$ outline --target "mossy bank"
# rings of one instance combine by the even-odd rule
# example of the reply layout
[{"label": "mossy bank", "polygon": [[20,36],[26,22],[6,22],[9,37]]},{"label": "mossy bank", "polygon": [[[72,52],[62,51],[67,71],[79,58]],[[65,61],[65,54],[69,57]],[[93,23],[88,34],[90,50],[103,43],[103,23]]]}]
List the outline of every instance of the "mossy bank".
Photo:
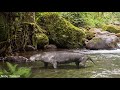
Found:
[{"label": "mossy bank", "polygon": [[76,27],[69,22],[65,19],[61,17],[56,13],[49,13],[45,12],[47,13],[42,13],[39,17],[39,19],[37,21],[38,23],[41,27],[42,28],[47,31],[47,36],[48,34],[50,44],[54,44],[58,46],[56,47],[63,48],[82,48],[83,44],[83,38],[85,37],[85,33],[84,30],[80,29],[77,27]]}]

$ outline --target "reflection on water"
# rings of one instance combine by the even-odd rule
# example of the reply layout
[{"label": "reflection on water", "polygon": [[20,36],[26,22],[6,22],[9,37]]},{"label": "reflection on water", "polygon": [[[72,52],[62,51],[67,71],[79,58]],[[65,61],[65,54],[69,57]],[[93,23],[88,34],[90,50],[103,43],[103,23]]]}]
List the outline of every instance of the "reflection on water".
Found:
[{"label": "reflection on water", "polygon": [[[83,68],[77,69],[75,63],[66,64],[62,64],[58,66],[58,69],[53,69],[52,65],[49,65],[48,69],[46,69],[42,66],[44,66],[42,62],[39,61],[30,63],[23,63],[19,64],[19,67],[23,66],[27,67],[31,67],[32,69],[32,74],[31,78],[119,78],[120,76],[120,49],[115,49],[117,50],[59,50],[55,52],[62,51],[68,51],[78,53],[82,53],[87,54],[95,61],[96,65],[95,66],[92,62],[88,61],[87,61],[86,65],[88,66],[85,68]],[[42,52],[44,51],[31,51],[33,52],[28,52],[20,53],[18,54],[24,56],[28,58],[32,55],[37,54]],[[0,62],[0,68],[5,68],[5,66],[3,62]],[[52,50],[51,52],[53,52]]]}]

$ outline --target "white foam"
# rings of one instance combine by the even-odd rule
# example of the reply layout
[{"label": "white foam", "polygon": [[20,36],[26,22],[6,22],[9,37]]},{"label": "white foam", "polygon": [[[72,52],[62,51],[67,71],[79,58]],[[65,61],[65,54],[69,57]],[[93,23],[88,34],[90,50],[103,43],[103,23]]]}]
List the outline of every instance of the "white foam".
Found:
[{"label": "white foam", "polygon": [[120,49],[115,49],[117,50],[86,50],[82,51],[78,50],[74,50],[73,52],[81,53],[90,54],[96,54],[99,53],[97,54],[102,53],[100,54],[108,53],[112,53],[112,54],[116,53],[120,53]]},{"label": "white foam", "polygon": [[91,78],[95,78],[104,77],[102,78],[106,77],[110,77],[110,75],[120,75],[120,69],[116,69],[109,71],[111,70],[106,70],[106,69],[100,73],[98,73],[94,71],[91,73],[95,74],[91,76]]}]

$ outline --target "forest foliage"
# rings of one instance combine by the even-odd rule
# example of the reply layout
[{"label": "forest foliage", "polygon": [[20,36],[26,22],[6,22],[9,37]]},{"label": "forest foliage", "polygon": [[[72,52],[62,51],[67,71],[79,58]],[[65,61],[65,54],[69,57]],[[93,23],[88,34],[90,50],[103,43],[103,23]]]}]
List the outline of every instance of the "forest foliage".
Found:
[{"label": "forest foliage", "polygon": [[[5,53],[7,53],[6,50],[9,51],[16,51],[25,50],[26,45],[31,45],[35,47],[36,48],[42,49],[46,44],[54,44],[58,46],[58,48],[68,48],[81,48],[84,44],[84,33],[86,36],[86,38],[90,39],[93,37],[88,37],[92,35],[91,34],[85,30],[89,30],[92,28],[102,28],[108,31],[109,31],[108,29],[110,28],[110,33],[111,32],[116,32],[116,29],[118,33],[120,29],[115,27],[115,28],[108,27],[109,24],[114,24],[119,23],[119,21],[120,13],[118,12],[4,12],[0,14],[0,54]],[[77,32],[81,30],[81,34]],[[79,38],[77,37],[80,36]],[[3,55],[4,56],[7,54]]]},{"label": "forest foliage", "polygon": [[[4,67],[1,71],[0,69],[0,74],[1,76],[6,76],[10,78],[26,78],[30,77],[31,73],[31,68],[25,67],[18,67],[18,64],[12,64],[8,62],[5,63],[7,68],[5,69]],[[4,78],[5,78],[6,77],[4,77]]]}]

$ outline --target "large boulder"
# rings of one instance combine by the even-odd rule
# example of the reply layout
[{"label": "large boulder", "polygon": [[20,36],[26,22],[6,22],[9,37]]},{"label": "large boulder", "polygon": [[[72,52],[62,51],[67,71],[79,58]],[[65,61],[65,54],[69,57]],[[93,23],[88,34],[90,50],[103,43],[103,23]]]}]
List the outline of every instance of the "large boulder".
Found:
[{"label": "large boulder", "polygon": [[90,41],[89,39],[86,43],[85,41],[86,45],[87,50],[88,49],[92,49],[96,50],[101,49],[112,49],[119,48],[117,44],[119,42],[119,38],[114,34],[109,32],[104,31],[100,31],[95,33],[95,37],[93,37]]},{"label": "large boulder", "polygon": [[38,23],[41,27],[42,28],[47,31],[47,36],[48,34],[50,44],[54,44],[55,45],[59,48],[81,48],[83,45],[83,38],[85,37],[85,33],[84,30],[80,29],[81,28],[76,27],[69,22],[65,19],[62,17],[61,17],[56,13],[48,12],[50,13],[43,13],[40,15],[38,20],[37,21]]}]

